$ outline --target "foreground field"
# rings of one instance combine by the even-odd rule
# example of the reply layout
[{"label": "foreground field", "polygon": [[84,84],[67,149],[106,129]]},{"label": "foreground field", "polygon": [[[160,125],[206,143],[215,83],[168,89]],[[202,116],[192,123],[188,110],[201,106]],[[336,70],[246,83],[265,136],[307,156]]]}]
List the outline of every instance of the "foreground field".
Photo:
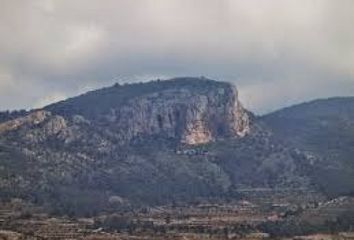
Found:
[{"label": "foreground field", "polygon": [[300,239],[308,240],[315,239],[354,239],[354,235],[351,231],[354,225],[353,217],[354,197],[342,197],[330,200],[314,192],[304,192],[300,190],[290,192],[285,190],[273,191],[266,189],[254,189],[253,191],[243,190],[243,198],[227,202],[200,202],[146,208],[127,208],[123,211],[104,212],[94,217],[78,218],[49,215],[40,208],[17,199],[13,199],[9,202],[3,202],[0,206],[0,239],[103,239],[144,240],[155,239],[159,240],[172,239],[194,240],[205,239]]}]

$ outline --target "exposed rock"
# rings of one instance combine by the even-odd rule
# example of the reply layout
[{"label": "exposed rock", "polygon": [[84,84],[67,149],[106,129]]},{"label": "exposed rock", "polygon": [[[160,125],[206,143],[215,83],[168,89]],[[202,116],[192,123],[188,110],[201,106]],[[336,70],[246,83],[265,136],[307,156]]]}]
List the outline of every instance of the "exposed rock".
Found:
[{"label": "exposed rock", "polygon": [[213,88],[206,91],[198,91],[192,90],[187,87],[173,89],[169,89],[131,99],[125,106],[118,106],[110,111],[104,118],[114,127],[112,129],[118,133],[123,143],[139,136],[159,134],[176,139],[182,143],[189,144],[200,144],[209,142],[221,137],[244,137],[249,131],[249,119],[248,115],[239,102],[237,98],[237,91],[235,87],[230,84],[223,84],[222,87]]},{"label": "exposed rock", "polygon": [[[46,122],[43,122],[43,126],[39,128],[31,129],[26,131],[25,136],[24,138],[32,142],[38,142],[43,141],[49,137],[54,136],[62,132],[67,128],[67,124],[65,119],[63,117],[59,116],[50,116],[52,117],[48,118]],[[63,135],[62,133],[62,137],[66,137]]]},{"label": "exposed rock", "polygon": [[19,128],[24,125],[33,126],[37,125],[41,123],[47,119],[51,114],[50,112],[41,110],[39,110],[31,113],[26,116],[5,122],[0,124],[0,134],[13,130],[15,130]]}]

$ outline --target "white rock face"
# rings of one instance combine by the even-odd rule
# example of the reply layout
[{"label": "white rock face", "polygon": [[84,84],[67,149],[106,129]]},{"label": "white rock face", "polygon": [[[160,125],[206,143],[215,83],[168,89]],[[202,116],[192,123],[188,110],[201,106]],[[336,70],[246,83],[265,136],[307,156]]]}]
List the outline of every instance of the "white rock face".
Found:
[{"label": "white rock face", "polygon": [[26,116],[18,118],[17,119],[8,121],[1,124],[0,125],[0,134],[5,133],[9,131],[18,129],[24,125],[31,126],[35,126],[41,123],[51,116],[51,113],[47,111],[39,110],[40,111],[35,111],[31,113]]},{"label": "white rock face", "polygon": [[136,136],[161,134],[173,138],[177,139],[182,143],[192,145],[206,143],[221,137],[244,137],[249,131],[249,118],[247,113],[238,100],[236,88],[230,84],[226,84],[222,87],[209,89],[208,91],[199,91],[191,90],[187,88],[171,89],[131,99],[127,105],[112,110],[106,118],[114,127],[114,131],[118,131],[122,141],[128,141]]}]

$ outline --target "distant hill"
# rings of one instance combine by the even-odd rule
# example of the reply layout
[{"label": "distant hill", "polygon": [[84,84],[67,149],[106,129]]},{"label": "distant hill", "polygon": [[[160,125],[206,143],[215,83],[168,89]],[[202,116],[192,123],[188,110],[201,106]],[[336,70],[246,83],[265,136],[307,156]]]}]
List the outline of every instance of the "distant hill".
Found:
[{"label": "distant hill", "polygon": [[324,190],[332,194],[349,193],[354,192],[354,97],[337,98],[323,99],[301,104],[280,110],[262,117],[261,119],[273,131],[275,136],[283,141],[312,155],[320,157],[321,161],[317,162],[315,166],[314,175],[317,179],[316,182],[322,186]]}]

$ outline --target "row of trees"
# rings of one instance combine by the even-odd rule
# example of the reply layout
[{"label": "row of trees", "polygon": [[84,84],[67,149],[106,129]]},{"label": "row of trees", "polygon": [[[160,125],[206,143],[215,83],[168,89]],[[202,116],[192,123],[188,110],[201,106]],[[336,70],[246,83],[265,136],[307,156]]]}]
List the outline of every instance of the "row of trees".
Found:
[{"label": "row of trees", "polygon": [[0,112],[0,123],[6,121],[14,119],[18,117],[25,116],[23,115],[27,114],[27,111],[25,110],[18,110],[12,111],[6,110],[8,111],[4,111]]}]

